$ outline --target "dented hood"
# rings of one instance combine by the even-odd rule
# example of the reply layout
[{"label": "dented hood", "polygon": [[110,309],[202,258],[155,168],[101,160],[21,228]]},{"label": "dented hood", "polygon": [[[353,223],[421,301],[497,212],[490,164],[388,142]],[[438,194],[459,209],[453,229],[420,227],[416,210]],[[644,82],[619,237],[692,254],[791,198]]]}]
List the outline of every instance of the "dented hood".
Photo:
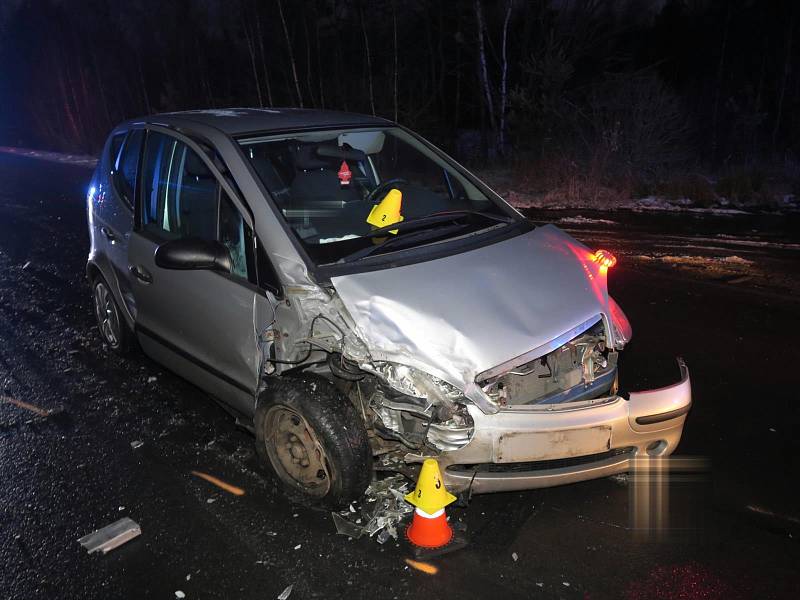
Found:
[{"label": "dented hood", "polygon": [[389,360],[414,366],[437,376],[464,390],[473,383],[476,375],[541,347],[542,355],[552,350],[550,342],[559,339],[563,344],[565,334],[577,334],[584,323],[593,324],[599,315],[609,316],[609,302],[605,275],[592,260],[590,250],[556,227],[547,225],[507,240],[460,254],[416,264],[332,278],[332,283],[354,320],[357,334],[365,341],[374,360]]}]

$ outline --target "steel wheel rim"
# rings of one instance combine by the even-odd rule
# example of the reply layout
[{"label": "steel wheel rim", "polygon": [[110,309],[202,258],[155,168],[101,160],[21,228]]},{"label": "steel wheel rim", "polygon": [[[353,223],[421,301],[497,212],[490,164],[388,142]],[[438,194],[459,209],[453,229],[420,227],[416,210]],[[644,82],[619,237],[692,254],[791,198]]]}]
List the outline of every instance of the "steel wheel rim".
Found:
[{"label": "steel wheel rim", "polygon": [[120,324],[116,306],[109,290],[103,282],[99,282],[95,285],[94,296],[95,313],[101,334],[105,340],[110,346],[115,347],[119,344],[120,332]]},{"label": "steel wheel rim", "polygon": [[269,409],[265,422],[265,441],[267,452],[273,467],[283,479],[306,494],[316,497],[323,497],[330,491],[331,472],[329,462],[322,446],[315,432],[303,416],[292,408],[282,405],[276,405]]}]

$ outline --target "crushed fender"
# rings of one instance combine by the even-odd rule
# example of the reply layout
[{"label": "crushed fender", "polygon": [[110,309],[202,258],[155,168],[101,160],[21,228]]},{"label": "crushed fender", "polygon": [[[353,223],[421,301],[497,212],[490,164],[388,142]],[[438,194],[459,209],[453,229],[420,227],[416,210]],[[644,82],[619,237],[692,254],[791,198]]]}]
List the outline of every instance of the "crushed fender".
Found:
[{"label": "crushed fender", "polygon": [[77,541],[91,554],[99,550],[104,554],[117,547],[141,535],[141,529],[139,525],[127,516],[117,521],[81,538]]}]

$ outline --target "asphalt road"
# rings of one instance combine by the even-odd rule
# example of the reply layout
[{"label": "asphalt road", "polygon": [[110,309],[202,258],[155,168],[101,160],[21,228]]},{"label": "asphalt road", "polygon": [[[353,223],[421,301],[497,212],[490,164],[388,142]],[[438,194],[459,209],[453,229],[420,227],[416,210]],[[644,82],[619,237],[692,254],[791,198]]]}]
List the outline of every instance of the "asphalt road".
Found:
[{"label": "asphalt road", "polygon": [[[626,248],[611,276],[612,291],[634,324],[634,339],[622,358],[623,385],[629,389],[658,386],[678,377],[672,356],[684,356],[691,370],[695,401],[678,454],[705,458],[711,466],[676,474],[648,499],[632,481],[605,479],[546,490],[475,497],[467,508],[452,508],[448,514],[467,525],[471,543],[463,550],[429,561],[439,572],[430,575],[408,566],[406,545],[337,535],[329,514],[290,503],[258,464],[250,435],[236,428],[224,411],[191,385],[140,355],[124,361],[106,350],[95,331],[84,272],[87,245],[84,200],[88,172],[81,168],[0,154],[0,394],[56,413],[44,418],[15,404],[0,401],[0,598],[175,598],[178,590],[188,598],[275,598],[292,583],[292,598],[642,598],[788,598],[800,596],[800,513],[793,483],[800,474],[796,348],[800,311],[791,287],[767,285],[746,275],[723,277],[646,258],[652,243],[624,224],[572,228],[576,236]],[[106,555],[88,555],[76,539],[125,515],[141,524],[143,535]],[[789,248],[757,246],[765,261],[780,265],[781,281],[790,281],[796,257]],[[243,496],[232,495],[190,474],[193,469],[205,472],[246,490]],[[659,518],[659,530],[637,527],[641,515]]]}]

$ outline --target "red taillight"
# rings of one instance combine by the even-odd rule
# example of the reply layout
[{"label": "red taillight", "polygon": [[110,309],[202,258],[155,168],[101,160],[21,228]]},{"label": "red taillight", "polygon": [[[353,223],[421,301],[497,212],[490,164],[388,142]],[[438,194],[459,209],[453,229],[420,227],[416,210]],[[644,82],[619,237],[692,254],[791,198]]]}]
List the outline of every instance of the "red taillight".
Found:
[{"label": "red taillight", "polygon": [[606,270],[609,268],[614,266],[617,262],[616,257],[608,251],[602,249],[598,249],[594,254],[592,260],[600,265],[601,269]]}]

